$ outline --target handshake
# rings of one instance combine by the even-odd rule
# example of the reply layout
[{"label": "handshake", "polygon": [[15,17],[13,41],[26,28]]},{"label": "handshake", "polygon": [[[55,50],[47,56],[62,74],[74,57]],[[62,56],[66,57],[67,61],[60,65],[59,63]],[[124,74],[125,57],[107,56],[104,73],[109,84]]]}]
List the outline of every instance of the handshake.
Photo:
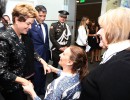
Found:
[{"label": "handshake", "polygon": [[56,71],[60,70],[52,66],[47,64],[41,57],[39,61],[41,61],[39,62],[43,65],[44,73],[44,74],[53,72],[56,73],[58,72]]},{"label": "handshake", "polygon": [[[38,98],[40,99],[36,99],[38,100],[42,100],[37,96],[37,95],[35,91],[34,92],[34,87],[32,83],[29,81],[28,80],[28,84],[22,85],[24,92],[30,95],[33,100],[35,100],[34,98]],[[46,75],[46,73],[51,73],[52,72],[56,73],[60,70],[52,66],[47,64],[42,58],[40,62],[43,64],[43,68]]]}]

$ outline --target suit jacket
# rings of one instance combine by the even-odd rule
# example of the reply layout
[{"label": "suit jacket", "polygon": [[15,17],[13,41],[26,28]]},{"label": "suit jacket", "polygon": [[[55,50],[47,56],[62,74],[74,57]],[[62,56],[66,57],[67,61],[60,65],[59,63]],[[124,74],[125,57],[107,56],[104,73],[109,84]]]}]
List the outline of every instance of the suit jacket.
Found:
[{"label": "suit jacket", "polygon": [[[35,51],[47,62],[49,61],[50,57],[49,40],[48,35],[48,28],[47,24],[43,23],[43,24],[45,28],[46,33],[45,42],[44,41],[43,36],[39,27],[36,21],[34,21],[33,25],[32,23],[32,28],[30,29],[28,33],[33,42]],[[37,65],[36,63],[36,66],[41,66],[40,62],[38,62],[36,60]]]},{"label": "suit jacket", "polygon": [[22,42],[21,42],[16,34],[12,28],[9,29],[7,29],[4,33],[3,31],[0,35],[0,89],[5,90],[3,91],[7,91],[9,92],[14,91],[18,89],[22,89],[21,85],[15,82],[14,82],[17,76],[19,76],[23,77],[23,68],[25,65],[26,59],[25,61],[26,57],[26,54],[25,47]]}]

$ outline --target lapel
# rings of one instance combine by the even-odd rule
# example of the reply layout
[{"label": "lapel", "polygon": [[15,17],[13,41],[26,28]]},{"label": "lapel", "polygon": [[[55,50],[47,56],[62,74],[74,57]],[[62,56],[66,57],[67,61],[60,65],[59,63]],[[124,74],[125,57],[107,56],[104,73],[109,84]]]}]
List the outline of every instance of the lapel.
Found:
[{"label": "lapel", "polygon": [[44,42],[42,30],[41,32],[40,27],[37,23],[35,19],[33,25],[32,23],[32,28],[33,32],[36,32],[39,37],[39,39],[43,42]]}]

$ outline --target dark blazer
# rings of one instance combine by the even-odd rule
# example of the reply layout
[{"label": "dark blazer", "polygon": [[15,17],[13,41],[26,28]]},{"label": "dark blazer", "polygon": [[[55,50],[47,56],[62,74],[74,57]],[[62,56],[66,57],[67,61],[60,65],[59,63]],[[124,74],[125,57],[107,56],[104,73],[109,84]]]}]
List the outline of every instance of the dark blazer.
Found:
[{"label": "dark blazer", "polygon": [[[48,29],[47,24],[43,23],[43,24],[45,28],[46,34],[45,43],[39,27],[36,22],[35,20],[33,24],[32,23],[32,28],[30,29],[28,33],[33,42],[35,51],[47,62],[49,61],[50,57],[49,41],[48,33]],[[37,61],[37,66],[41,66],[42,65],[38,62]]]},{"label": "dark blazer", "polygon": [[22,78],[23,74],[23,68],[25,64],[25,60],[26,56],[25,48],[22,42],[21,42],[16,34],[12,28],[7,29],[6,31],[1,33],[0,36],[0,89],[6,91],[6,92],[8,91],[9,92],[14,91],[18,89],[23,88],[19,84],[14,82],[17,76],[21,76]]},{"label": "dark blazer", "polygon": [[85,77],[83,81],[82,82],[82,90],[80,98],[80,100],[130,100],[130,52],[129,50],[125,50],[123,51],[122,51],[113,56],[112,58],[105,63],[98,66],[97,67],[95,70],[91,71],[89,75]]}]

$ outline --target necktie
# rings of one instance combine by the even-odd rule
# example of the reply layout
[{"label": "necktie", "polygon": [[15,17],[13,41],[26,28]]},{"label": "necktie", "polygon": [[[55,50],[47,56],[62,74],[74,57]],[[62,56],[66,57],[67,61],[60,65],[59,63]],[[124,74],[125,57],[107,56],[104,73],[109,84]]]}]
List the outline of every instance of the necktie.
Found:
[{"label": "necktie", "polygon": [[44,36],[41,24],[39,24],[39,27],[41,28],[39,28],[41,36],[42,36],[44,42]]}]

